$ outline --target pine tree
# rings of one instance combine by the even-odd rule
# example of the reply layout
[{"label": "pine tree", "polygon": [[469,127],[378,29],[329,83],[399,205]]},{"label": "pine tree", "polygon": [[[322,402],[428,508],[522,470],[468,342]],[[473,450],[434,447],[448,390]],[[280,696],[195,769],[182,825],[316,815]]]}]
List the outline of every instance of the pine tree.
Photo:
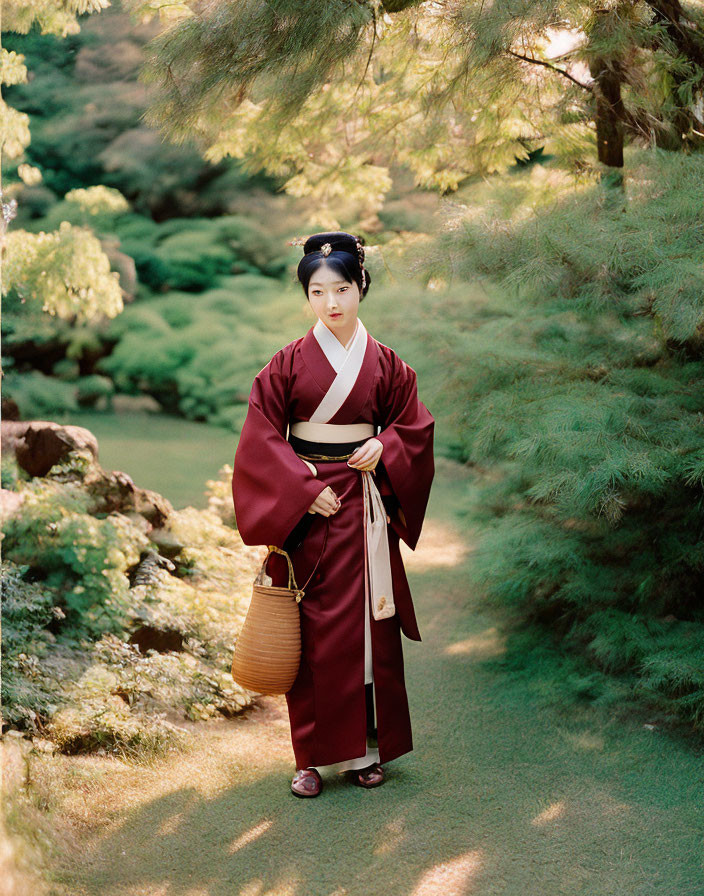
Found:
[{"label": "pine tree", "polygon": [[505,169],[516,160],[527,161],[543,150],[578,171],[593,171],[620,181],[624,146],[629,143],[685,149],[701,146],[704,135],[704,31],[701,11],[672,0],[546,3],[535,0],[514,4],[459,0],[431,3],[328,2],[244,0],[193,7],[154,41],[142,76],[157,92],[147,120],[177,141],[195,139],[213,161],[229,155],[244,159],[248,167],[285,177],[285,190],[309,197],[318,210],[317,222],[333,225],[343,214],[373,219],[390,187],[389,166],[400,163],[412,169],[418,186],[452,193],[467,178]]},{"label": "pine tree", "polygon": [[[409,308],[402,327],[422,327],[423,353],[444,366],[442,378],[424,370],[419,376],[436,385],[426,399],[442,420],[447,449],[477,473],[466,503],[471,520],[480,522],[472,567],[489,600],[509,609],[516,634],[539,625],[566,654],[582,655],[604,673],[620,677],[628,694],[643,696],[667,715],[677,714],[704,734],[704,270],[704,155],[628,148],[626,159],[632,171],[629,196],[617,203],[594,185],[576,190],[565,174],[536,166],[530,176],[496,180],[473,194],[474,204],[449,206],[446,227],[416,270],[434,289],[424,293],[422,309]],[[517,634],[507,660],[519,663],[525,640]]]}]

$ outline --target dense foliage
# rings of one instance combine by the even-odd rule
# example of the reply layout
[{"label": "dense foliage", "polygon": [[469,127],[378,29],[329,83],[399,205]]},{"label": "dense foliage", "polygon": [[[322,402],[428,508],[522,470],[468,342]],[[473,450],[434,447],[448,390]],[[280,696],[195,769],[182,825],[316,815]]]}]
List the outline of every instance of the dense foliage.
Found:
[{"label": "dense foliage", "polygon": [[634,153],[630,161],[634,172],[624,198],[617,198],[592,185],[577,189],[557,172],[536,168],[530,178],[507,178],[472,193],[467,203],[448,205],[447,225],[422,267],[429,288],[422,299],[411,291],[388,298],[412,303],[412,311],[393,325],[393,345],[424,345],[419,367],[429,403],[446,427],[446,447],[459,459],[474,466],[483,486],[466,508],[470,519],[481,524],[474,569],[489,598],[510,609],[517,625],[535,621],[548,629],[564,650],[583,652],[601,669],[630,679],[634,691],[704,730],[704,605],[701,598],[704,573],[704,390],[704,208],[701,202],[704,155],[687,157],[658,151]]},{"label": "dense foliage", "polygon": [[232,527],[232,511],[222,500],[232,472],[225,466],[220,480],[209,483],[210,509],[170,510],[167,523],[155,531],[139,511],[127,506],[107,512],[105,488],[115,488],[88,455],[73,451],[63,463],[54,465],[47,476],[28,479],[9,456],[3,457],[3,486],[17,495],[20,505],[3,519],[3,558],[2,697],[4,725],[51,739],[64,752],[104,751],[136,755],[180,744],[187,735],[181,721],[233,715],[250,705],[255,696],[232,681],[230,669],[232,650],[246,611],[250,583],[259,560],[257,550],[245,547]]}]

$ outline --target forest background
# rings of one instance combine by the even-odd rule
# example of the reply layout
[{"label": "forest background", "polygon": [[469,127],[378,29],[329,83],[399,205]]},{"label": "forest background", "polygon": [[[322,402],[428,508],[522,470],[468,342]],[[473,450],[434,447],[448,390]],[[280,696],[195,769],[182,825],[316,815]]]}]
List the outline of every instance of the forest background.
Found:
[{"label": "forest background", "polygon": [[[651,2],[479,4],[467,3],[122,3],[90,7],[14,3],[3,10],[3,255],[2,259],[3,419],[85,425],[98,437],[103,464],[168,497],[176,509],[168,534],[182,592],[158,590],[150,609],[134,587],[149,541],[88,488],[91,453],[74,452],[44,471],[28,471],[15,451],[3,450],[2,487],[24,495],[24,504],[5,520],[3,536],[3,727],[49,735],[66,750],[156,747],[168,738],[164,724],[134,720],[143,675],[170,676],[171,692],[156,703],[196,718],[240,710],[251,699],[226,681],[229,628],[217,640],[186,582],[195,565],[247,587],[248,562],[215,568],[204,559],[215,543],[238,555],[227,478],[253,377],[280,347],[313,323],[293,274],[301,250],[294,238],[322,229],[348,229],[363,237],[374,285],[359,311],[368,329],[417,369],[422,398],[437,419],[437,456],[469,467],[462,514],[479,535],[468,585],[504,611],[509,633],[504,668],[528,677],[552,662],[561,700],[648,706],[656,718],[699,737],[704,731],[703,489],[704,485],[704,15],[701,3]],[[137,673],[120,637],[131,626],[133,647],[169,630],[200,653],[199,691],[189,661],[164,649]],[[55,684],[68,676],[81,683],[68,702]],[[105,701],[129,693],[105,723]],[[48,520],[59,533],[59,544],[44,537]]]}]

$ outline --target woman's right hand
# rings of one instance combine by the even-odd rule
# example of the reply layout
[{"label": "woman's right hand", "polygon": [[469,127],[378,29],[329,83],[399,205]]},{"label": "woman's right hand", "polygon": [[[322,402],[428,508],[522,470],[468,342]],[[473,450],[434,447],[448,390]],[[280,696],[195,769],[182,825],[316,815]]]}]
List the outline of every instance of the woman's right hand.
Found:
[{"label": "woman's right hand", "polygon": [[316,512],[327,517],[336,512],[341,507],[341,502],[331,487],[327,486],[318,496],[307,511],[311,513]]}]

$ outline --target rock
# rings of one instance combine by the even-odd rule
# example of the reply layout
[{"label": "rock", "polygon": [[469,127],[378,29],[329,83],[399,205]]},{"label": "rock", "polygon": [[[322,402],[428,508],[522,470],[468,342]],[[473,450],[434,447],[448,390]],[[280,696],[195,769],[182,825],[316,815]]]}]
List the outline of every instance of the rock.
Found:
[{"label": "rock", "polygon": [[[105,471],[98,462],[98,443],[96,438],[87,428],[71,425],[63,425],[50,421],[2,421],[2,451],[14,451],[18,465],[32,476],[46,476],[54,465],[66,460],[70,452],[79,452],[89,459],[88,469],[83,482],[91,494],[96,499],[95,512],[133,512],[146,519],[154,529],[162,529],[173,510],[171,503],[157,492],[137,487],[129,475],[121,471]],[[176,543],[172,540],[170,550],[177,554]]]},{"label": "rock", "polygon": [[168,528],[154,528],[149,534],[149,538],[157,547],[161,555],[165,557],[172,558],[177,556],[183,551],[184,546]]},{"label": "rock", "polygon": [[14,451],[18,465],[32,476],[46,476],[51,467],[65,459],[71,451],[88,451],[98,461],[98,442],[94,435],[86,428],[72,425],[63,425],[50,421],[10,421],[3,420],[1,429],[2,451]]},{"label": "rock", "polygon": [[157,492],[146,489],[135,489],[135,508],[137,512],[148,520],[156,528],[162,527],[168,518],[173,512],[173,507],[169,501]]},{"label": "rock", "polygon": [[153,584],[158,584],[160,578],[158,574],[158,570],[164,568],[170,572],[174,572],[176,567],[170,559],[160,556],[156,551],[150,550],[140,559],[140,561],[133,570],[129,570],[130,582],[130,587],[134,587]]},{"label": "rock", "polygon": [[121,471],[106,471],[96,464],[85,480],[85,485],[96,500],[95,511],[103,513],[118,511],[130,516],[135,513],[144,518],[155,528],[161,528],[173,512],[173,507],[168,500],[156,492],[137,487],[129,475]]}]

